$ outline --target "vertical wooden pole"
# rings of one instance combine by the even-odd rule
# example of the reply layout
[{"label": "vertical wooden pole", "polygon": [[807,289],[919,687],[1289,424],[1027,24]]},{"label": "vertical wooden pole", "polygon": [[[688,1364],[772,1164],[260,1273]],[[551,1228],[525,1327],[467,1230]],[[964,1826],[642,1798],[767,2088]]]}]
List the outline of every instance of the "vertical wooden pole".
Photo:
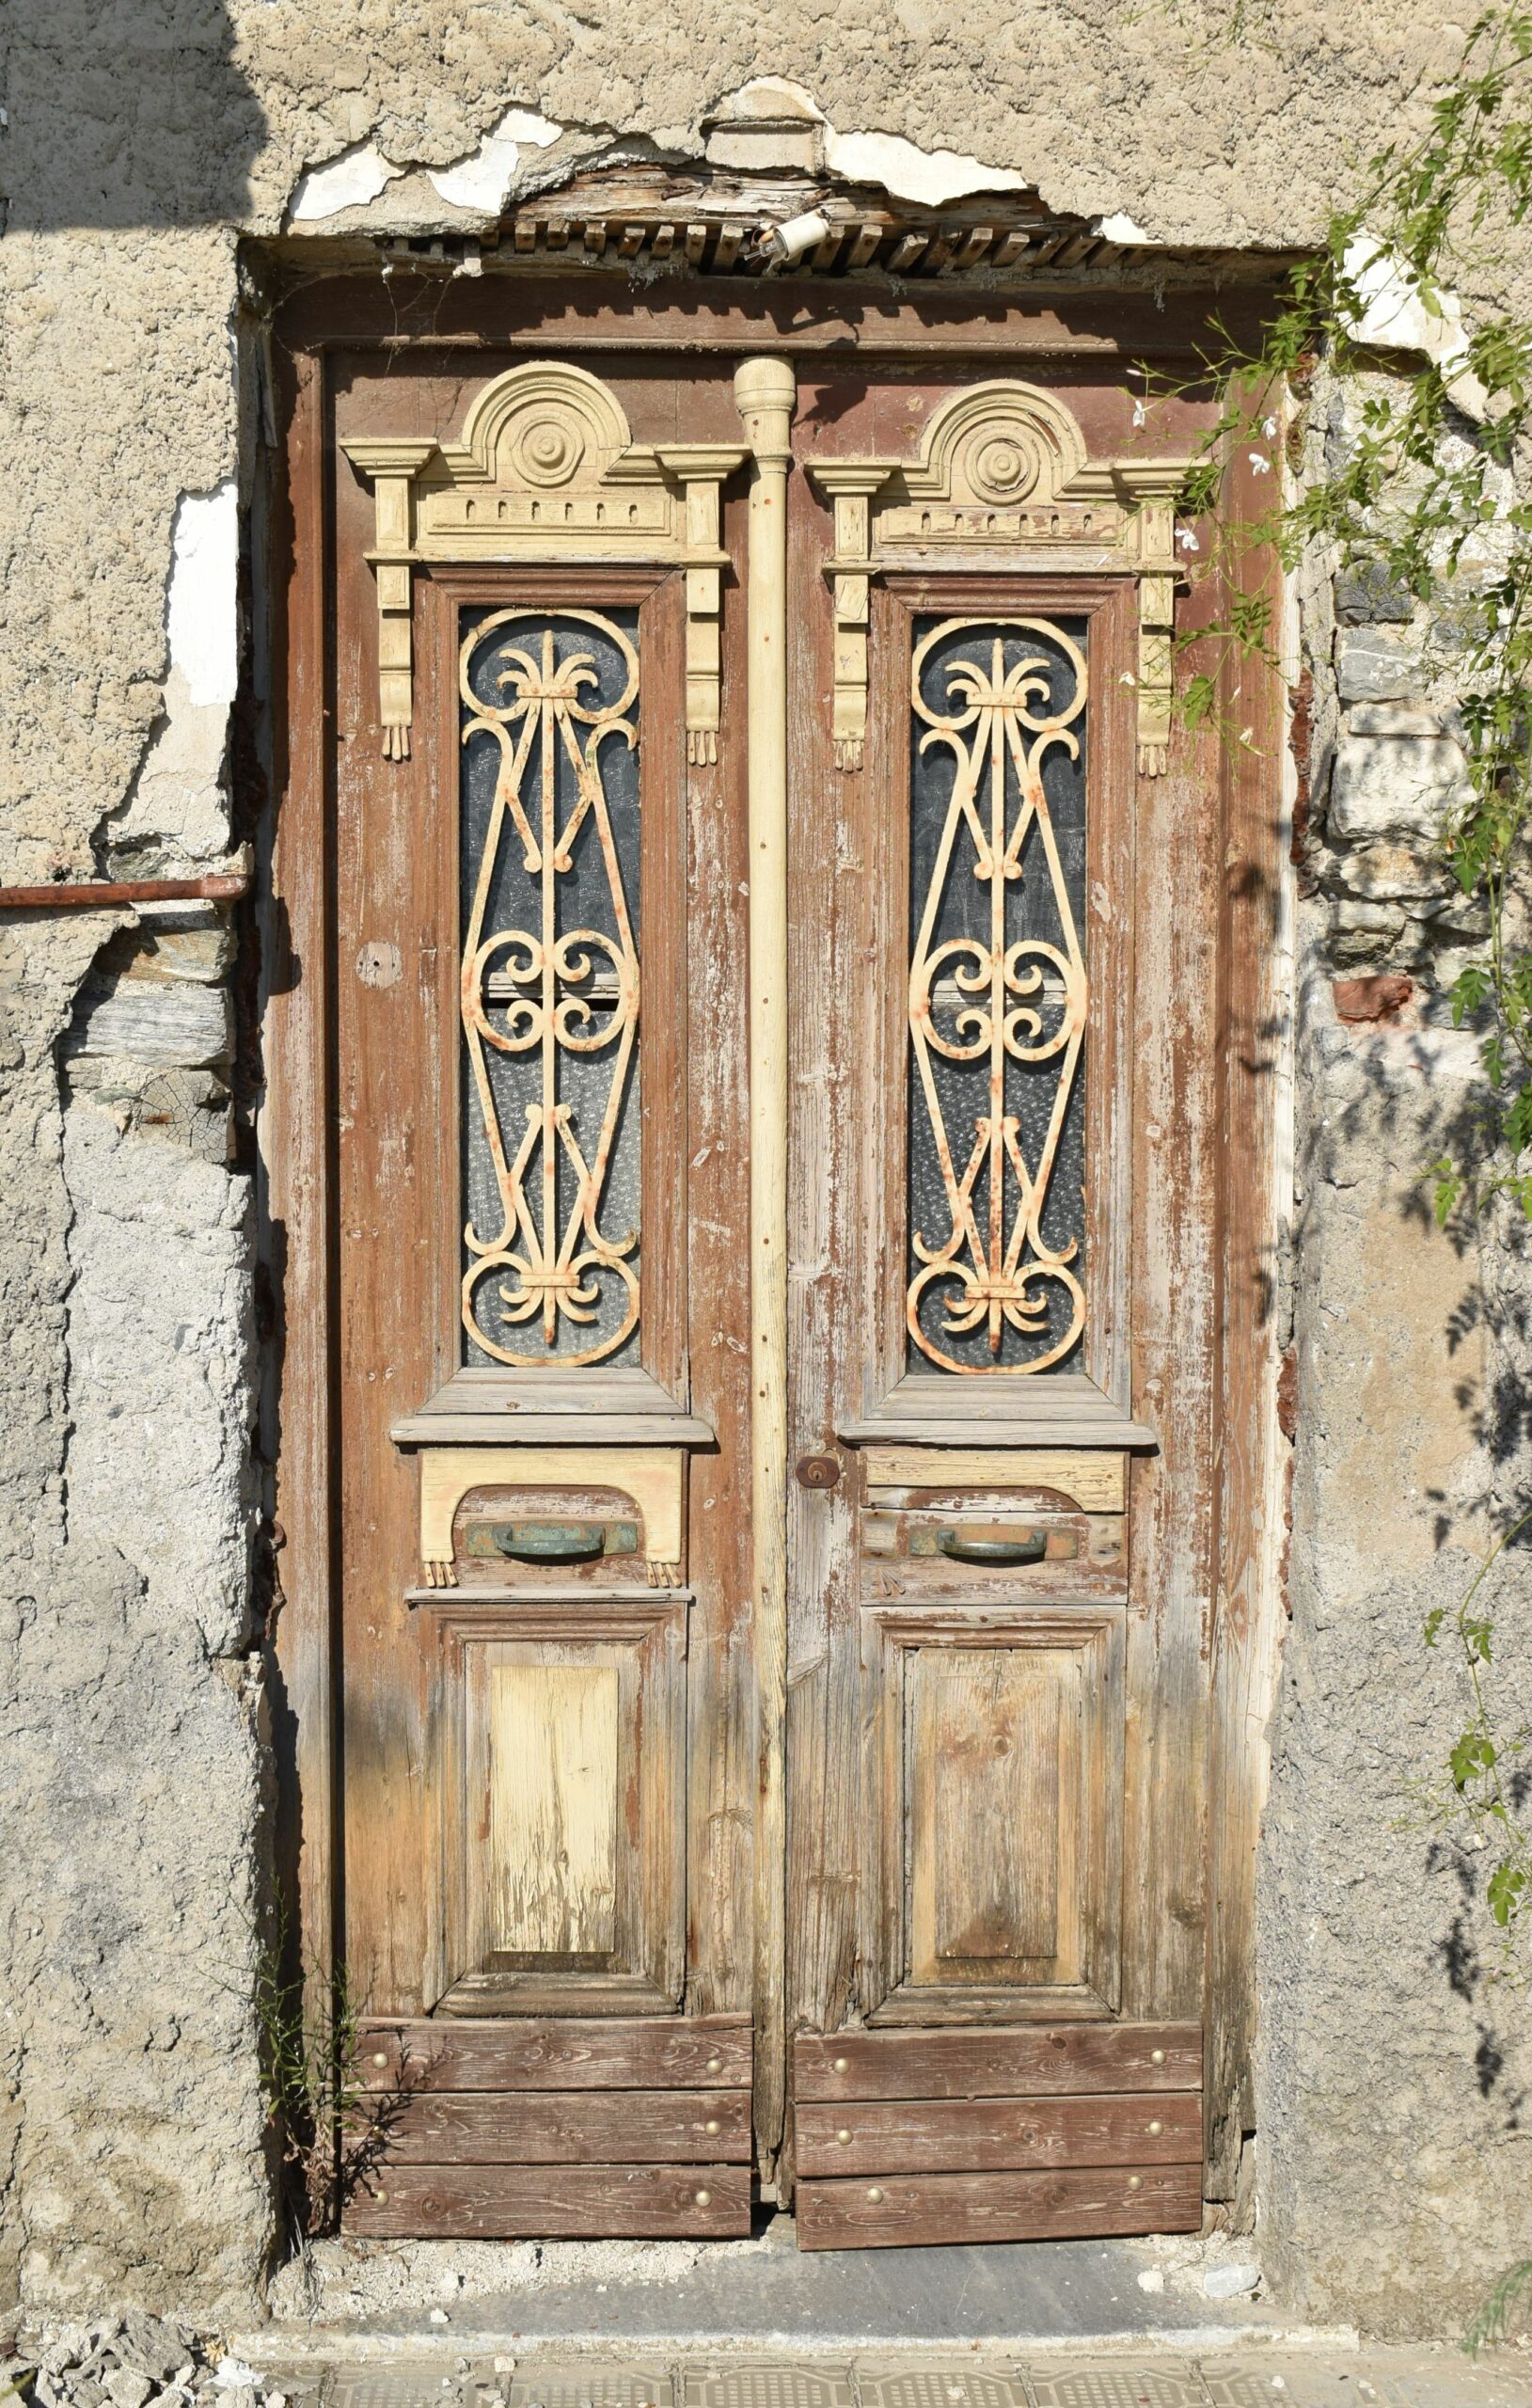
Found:
[{"label": "vertical wooden pole", "polygon": [[788,361],[766,356],[746,361],[734,375],[734,395],[753,453],[748,568],[749,1006],[752,1586],[758,1711],[755,1906],[756,2125],[764,2178],[770,2179],[782,2131],[785,2081],[783,1969],[785,1823],[782,1749],[786,1651],[787,1049],[787,879],[786,489],[797,379]]}]

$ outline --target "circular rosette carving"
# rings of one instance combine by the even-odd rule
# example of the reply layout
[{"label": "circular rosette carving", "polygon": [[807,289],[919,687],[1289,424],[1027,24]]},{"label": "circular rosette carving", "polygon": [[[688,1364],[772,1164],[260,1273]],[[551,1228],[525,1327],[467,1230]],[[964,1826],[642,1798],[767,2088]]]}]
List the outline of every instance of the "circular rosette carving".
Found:
[{"label": "circular rosette carving", "polygon": [[[974,1373],[980,1367],[947,1352],[941,1338],[963,1338],[986,1328],[990,1352],[998,1355],[1006,1324],[1026,1339],[1048,1339],[1041,1353],[1027,1355],[1023,1368],[1029,1374],[1042,1371],[1066,1355],[1080,1338],[1084,1323],[1084,1297],[1079,1281],[1066,1265],[1075,1249],[1073,1241],[1059,1259],[1033,1259],[1013,1270],[991,1271],[950,1250],[933,1256],[917,1235],[913,1246],[924,1263],[908,1289],[907,1313],[908,1331],[924,1354],[938,1365],[957,1373]],[[1054,1316],[1048,1291],[1050,1286],[1062,1291],[1067,1303],[1067,1321],[1062,1334],[1050,1337]],[[939,1335],[922,1326],[923,1307],[932,1307],[942,1315]]]},{"label": "circular rosette carving", "polygon": [[636,1020],[639,1001],[639,969],[636,958],[606,934],[586,927],[567,934],[554,946],[554,970],[561,986],[578,989],[599,977],[599,962],[611,964],[611,992],[562,993],[554,1013],[554,1032],[561,1046],[576,1053],[598,1053]]},{"label": "circular rosette carving", "polygon": [[[1060,948],[1042,940],[1022,940],[1010,947],[1004,958],[1003,984],[1006,995],[1021,999],[1003,1013],[1003,1040],[1006,1054],[1020,1063],[1039,1063],[1057,1056],[1084,1027],[1087,1003],[1086,983],[1082,965],[1069,959]],[[1050,1028],[1047,1023],[1056,1008],[1058,1017]],[[1056,995],[1048,991],[1056,984]]]},{"label": "circular rosette carving", "polygon": [[571,416],[541,411],[530,416],[512,443],[513,461],[528,483],[551,488],[570,481],[586,452],[585,436]]},{"label": "circular rosette carving", "polygon": [[[513,987],[542,985],[545,959],[544,944],[528,931],[503,930],[493,935],[464,959],[462,978],[462,1009],[466,1025],[501,1054],[521,1054],[540,1043],[546,1029],[546,1011],[539,996],[515,993],[491,1001],[488,990],[492,974]],[[504,1014],[498,1024],[488,1016],[494,1008]]]}]

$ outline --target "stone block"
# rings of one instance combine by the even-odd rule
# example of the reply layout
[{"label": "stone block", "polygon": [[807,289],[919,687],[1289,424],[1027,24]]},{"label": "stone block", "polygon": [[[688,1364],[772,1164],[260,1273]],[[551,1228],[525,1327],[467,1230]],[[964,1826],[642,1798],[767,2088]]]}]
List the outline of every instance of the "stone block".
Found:
[{"label": "stone block", "polygon": [[1356,735],[1385,736],[1436,736],[1445,733],[1442,713],[1423,704],[1375,703],[1358,705],[1348,713],[1347,731]]},{"label": "stone block", "polygon": [[191,983],[123,977],[94,1007],[85,1027],[81,1050],[88,1054],[123,1056],[133,1060],[187,1068],[206,1067],[228,1057],[232,1046],[231,1005],[226,990]]},{"label": "stone block", "polygon": [[1376,903],[1445,899],[1452,882],[1443,863],[1405,847],[1381,843],[1341,857],[1336,865],[1339,877],[1352,895]]},{"label": "stone block", "polygon": [[1338,617],[1352,624],[1406,623],[1413,617],[1414,603],[1406,587],[1391,579],[1381,562],[1361,561],[1339,572],[1335,579],[1335,606]]},{"label": "stone block", "polygon": [[1445,737],[1398,736],[1346,736],[1338,745],[1333,772],[1328,824],[1331,837],[1351,842],[1385,838],[1433,838],[1439,831],[1445,813],[1470,797],[1464,756],[1455,741]]},{"label": "stone block", "polygon": [[1403,700],[1421,680],[1421,653],[1419,645],[1376,628],[1343,628],[1336,638],[1336,668],[1341,703]]}]

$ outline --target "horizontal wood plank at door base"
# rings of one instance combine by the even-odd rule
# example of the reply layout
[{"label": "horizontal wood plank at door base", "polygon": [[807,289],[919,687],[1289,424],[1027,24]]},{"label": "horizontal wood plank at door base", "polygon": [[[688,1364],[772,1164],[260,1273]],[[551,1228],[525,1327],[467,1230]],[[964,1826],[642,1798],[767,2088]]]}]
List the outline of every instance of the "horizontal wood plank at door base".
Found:
[{"label": "horizontal wood plank at door base", "polygon": [[576,2164],[595,2162],[681,2164],[719,2162],[749,2163],[751,2144],[749,2091],[740,2089],[496,2093],[427,2091],[383,2104],[377,2162],[384,2165]]},{"label": "horizontal wood plank at door base", "polygon": [[800,2249],[867,2248],[1159,2233],[1201,2229],[1201,2165],[1156,2168],[923,2175],[845,2180],[801,2180],[796,2193]]},{"label": "horizontal wood plank at door base", "polygon": [[1120,2095],[1104,2094],[1017,2099],[860,2101],[836,2105],[799,2102],[797,2112],[797,2161],[802,2177],[843,2177],[889,2173],[1016,2171],[1049,2168],[1137,2167],[1145,2164],[1201,2164],[1202,2115],[1200,2093]]},{"label": "horizontal wood plank at door base", "polygon": [[605,2163],[572,2166],[389,2167],[366,2176],[342,2212],[343,2231],[355,2237],[468,2239],[563,2238],[726,2238],[749,2234],[752,2181],[747,2165],[642,2166]]},{"label": "horizontal wood plank at door base", "polygon": [[750,2020],[743,2015],[689,2018],[671,2016],[634,2019],[522,2018],[368,2020],[360,2030],[360,2079],[369,2089],[400,2093],[538,2090],[748,2089],[751,2080],[752,2040]]},{"label": "horizontal wood plank at door base", "polygon": [[800,2034],[795,2043],[795,2096],[800,2100],[1020,2099],[1048,2094],[1197,2090],[1202,2082],[1202,2033],[1198,2024],[1082,2023],[989,2030],[845,2032],[828,2036]]}]

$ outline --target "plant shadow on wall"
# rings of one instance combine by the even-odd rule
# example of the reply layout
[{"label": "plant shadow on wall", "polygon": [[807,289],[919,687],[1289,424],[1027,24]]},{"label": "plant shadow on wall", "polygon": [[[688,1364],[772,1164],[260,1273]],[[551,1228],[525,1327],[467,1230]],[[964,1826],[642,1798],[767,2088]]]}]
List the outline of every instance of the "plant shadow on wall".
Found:
[{"label": "plant shadow on wall", "polygon": [[3,166],[10,229],[19,231],[139,228],[148,231],[242,224],[248,213],[250,166],[266,137],[266,116],[235,55],[235,32],[223,0],[8,0],[7,97],[8,122]]},{"label": "plant shadow on wall", "polygon": [[[1504,0],[1478,18],[1419,138],[1372,160],[1362,197],[1289,277],[1257,348],[1230,341],[1208,362],[1224,406],[1182,499],[1189,575],[1205,588],[1212,624],[1185,640],[1177,710],[1192,726],[1216,721],[1230,746],[1250,743],[1237,702],[1242,665],[1284,666],[1271,602],[1242,592],[1239,561],[1266,547],[1314,594],[1328,582],[1336,605],[1336,692],[1320,696],[1326,786],[1294,846],[1301,893],[1330,910],[1326,943],[1336,984],[1341,1020],[1383,1022],[1424,994],[1423,1030],[1311,1026],[1339,1105],[1312,1133],[1304,1180],[1345,1186],[1359,1146],[1382,1147],[1414,1187],[1407,1212],[1449,1238],[1464,1269],[1465,1292],[1444,1335],[1451,1401],[1486,1466],[1477,1496],[1437,1494],[1435,1596],[1421,1635],[1430,1663],[1436,1764],[1402,1798],[1398,1828],[1424,1834],[1429,1867],[1459,1885],[1441,1959],[1449,1986],[1476,2013],[1477,2083],[1514,2131],[1524,2102],[1508,2095],[1500,2024],[1522,2010],[1532,1970],[1532,1722],[1516,1678],[1530,1656],[1524,1614],[1532,1545],[1532,919],[1527,872],[1532,803],[1532,348],[1527,230],[1532,218],[1532,6]],[[1214,510],[1232,457],[1270,479],[1274,500],[1259,520],[1222,521]],[[1531,2260],[1506,2272],[1475,2323],[1469,2345],[1500,2337],[1532,2296]],[[1464,1055],[1433,1127],[1416,1101],[1427,1071]],[[1481,1348],[1489,1378],[1454,1369]],[[1307,689],[1295,696],[1295,729],[1307,721]]]}]

